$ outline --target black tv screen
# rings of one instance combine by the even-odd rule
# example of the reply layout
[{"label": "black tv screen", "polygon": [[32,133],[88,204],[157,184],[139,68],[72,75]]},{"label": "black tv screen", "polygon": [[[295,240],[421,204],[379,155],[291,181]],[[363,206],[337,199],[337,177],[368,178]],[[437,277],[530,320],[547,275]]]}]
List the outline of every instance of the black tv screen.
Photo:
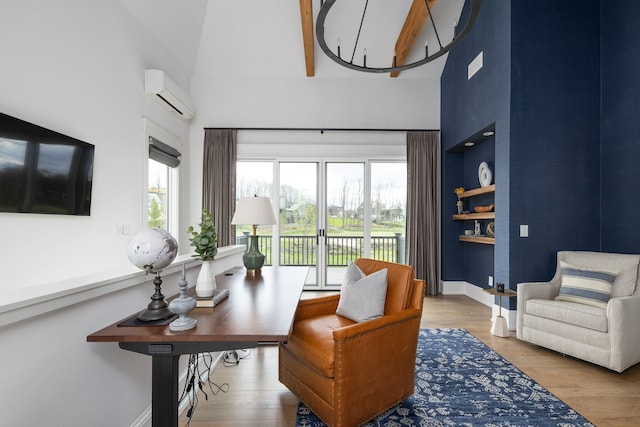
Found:
[{"label": "black tv screen", "polygon": [[90,215],[94,151],[93,145],[5,114],[0,113],[0,211],[5,212],[80,215]]}]

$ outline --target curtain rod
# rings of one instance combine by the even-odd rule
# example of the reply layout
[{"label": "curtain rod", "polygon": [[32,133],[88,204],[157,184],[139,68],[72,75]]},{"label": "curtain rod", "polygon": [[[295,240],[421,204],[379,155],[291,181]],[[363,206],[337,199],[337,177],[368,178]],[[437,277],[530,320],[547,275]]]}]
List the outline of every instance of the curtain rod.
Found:
[{"label": "curtain rod", "polygon": [[440,131],[440,129],[384,129],[362,128],[300,128],[256,127],[205,127],[204,129],[218,130],[225,129],[245,130],[254,131],[318,131],[322,133],[325,131],[344,132],[425,132]]}]

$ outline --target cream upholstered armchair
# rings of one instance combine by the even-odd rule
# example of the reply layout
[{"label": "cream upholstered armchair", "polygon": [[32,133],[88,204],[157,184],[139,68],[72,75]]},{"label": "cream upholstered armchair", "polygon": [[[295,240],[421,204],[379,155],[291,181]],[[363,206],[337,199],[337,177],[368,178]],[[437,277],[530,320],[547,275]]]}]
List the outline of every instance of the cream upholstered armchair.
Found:
[{"label": "cream upholstered armchair", "polygon": [[340,295],[336,295],[300,301],[295,317],[291,335],[287,343],[279,344],[279,379],[326,424],[331,427],[355,426],[365,422],[413,394],[416,352],[424,297],[424,280],[416,280],[411,266],[366,259],[359,259],[354,262],[367,277],[386,268],[387,286],[383,315],[358,322],[339,314]]},{"label": "cream upholstered armchair", "polygon": [[516,329],[518,338],[616,371],[621,372],[640,361],[640,286],[638,286],[640,261],[640,255],[576,251],[560,251],[557,255],[557,270],[550,282],[522,283],[518,284]]}]

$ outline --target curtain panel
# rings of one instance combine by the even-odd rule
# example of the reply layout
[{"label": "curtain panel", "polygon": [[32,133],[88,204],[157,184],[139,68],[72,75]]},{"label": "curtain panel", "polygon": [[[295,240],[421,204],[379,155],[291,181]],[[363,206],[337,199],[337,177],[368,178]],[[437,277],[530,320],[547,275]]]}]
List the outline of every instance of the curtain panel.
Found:
[{"label": "curtain panel", "polygon": [[406,257],[407,263],[413,266],[417,277],[426,280],[426,295],[435,295],[443,293],[440,277],[440,214],[441,210],[440,201],[440,178],[441,172],[439,131],[427,131],[425,132],[407,132],[407,220]]},{"label": "curtain panel", "polygon": [[235,211],[237,140],[237,129],[205,129],[203,152],[203,184],[202,203],[203,209],[208,209],[211,214],[216,227],[218,246],[235,245],[235,226],[231,226],[231,220]]}]

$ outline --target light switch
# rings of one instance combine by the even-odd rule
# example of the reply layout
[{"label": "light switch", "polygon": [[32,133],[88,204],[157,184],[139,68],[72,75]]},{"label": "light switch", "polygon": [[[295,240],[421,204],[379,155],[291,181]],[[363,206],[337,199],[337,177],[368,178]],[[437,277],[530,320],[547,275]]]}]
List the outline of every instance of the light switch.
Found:
[{"label": "light switch", "polygon": [[525,238],[529,236],[528,225],[520,225],[520,237],[521,237]]},{"label": "light switch", "polygon": [[483,52],[481,51],[468,65],[468,80],[470,80],[483,66]]},{"label": "light switch", "polygon": [[117,234],[120,235],[129,235],[130,233],[130,226],[127,224],[117,224],[116,231]]}]

